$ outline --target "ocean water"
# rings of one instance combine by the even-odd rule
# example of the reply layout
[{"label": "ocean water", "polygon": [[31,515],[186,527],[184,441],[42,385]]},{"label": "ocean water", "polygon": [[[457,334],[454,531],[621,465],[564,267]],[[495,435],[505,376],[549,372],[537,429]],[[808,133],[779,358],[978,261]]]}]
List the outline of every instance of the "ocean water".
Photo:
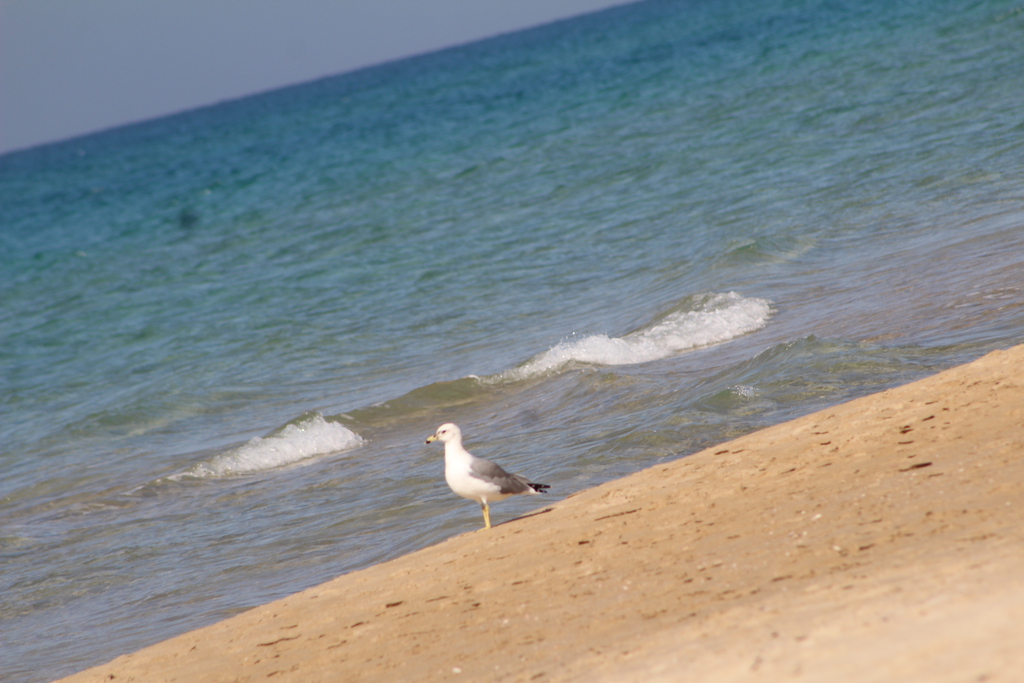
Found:
[{"label": "ocean water", "polygon": [[443,421],[461,424],[470,449],[553,487],[548,496],[506,500],[492,510],[498,523],[594,485],[811,411],[912,380],[1024,341],[1024,11],[1019,1],[653,0],[0,158],[0,681],[44,682],[333,578],[480,527],[479,508],[446,489],[441,449],[422,442]]}]

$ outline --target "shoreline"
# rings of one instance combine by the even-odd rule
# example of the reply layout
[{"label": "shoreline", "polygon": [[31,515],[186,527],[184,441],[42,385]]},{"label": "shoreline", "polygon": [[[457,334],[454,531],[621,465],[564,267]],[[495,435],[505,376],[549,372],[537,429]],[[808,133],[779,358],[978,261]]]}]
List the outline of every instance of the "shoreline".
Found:
[{"label": "shoreline", "polygon": [[62,679],[66,681],[180,681],[485,680],[504,681],[645,680],[1011,681],[1024,667],[1017,631],[1024,611],[1024,403],[1024,346],[1017,346],[909,384],[828,408],[584,491],[489,531],[469,532],[382,564],[369,567]]}]

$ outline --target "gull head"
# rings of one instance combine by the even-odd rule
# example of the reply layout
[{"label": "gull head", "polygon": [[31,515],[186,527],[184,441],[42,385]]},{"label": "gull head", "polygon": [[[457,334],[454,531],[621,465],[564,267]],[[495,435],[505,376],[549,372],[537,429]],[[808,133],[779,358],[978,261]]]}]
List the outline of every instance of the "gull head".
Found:
[{"label": "gull head", "polygon": [[445,443],[461,441],[461,431],[457,425],[450,423],[445,423],[437,428],[436,433],[426,438],[426,443],[430,443],[439,440]]}]

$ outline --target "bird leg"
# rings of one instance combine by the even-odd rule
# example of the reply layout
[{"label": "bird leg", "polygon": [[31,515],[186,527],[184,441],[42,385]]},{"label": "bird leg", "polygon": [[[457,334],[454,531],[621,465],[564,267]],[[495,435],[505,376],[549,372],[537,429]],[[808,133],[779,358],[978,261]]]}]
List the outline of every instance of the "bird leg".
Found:
[{"label": "bird leg", "polygon": [[489,505],[485,502],[481,502],[481,506],[485,522],[485,529],[491,529],[491,524],[489,512]]}]

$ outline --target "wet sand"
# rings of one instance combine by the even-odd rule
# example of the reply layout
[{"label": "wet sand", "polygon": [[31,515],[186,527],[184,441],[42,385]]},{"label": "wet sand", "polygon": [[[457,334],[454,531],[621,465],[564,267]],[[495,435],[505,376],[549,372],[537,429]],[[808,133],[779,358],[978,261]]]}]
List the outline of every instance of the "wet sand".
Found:
[{"label": "wet sand", "polygon": [[827,409],[583,492],[492,530],[467,533],[424,550],[351,574],[63,679],[70,682],[141,681],[594,681],[1019,681],[1024,662],[1024,345],[917,382]]}]

